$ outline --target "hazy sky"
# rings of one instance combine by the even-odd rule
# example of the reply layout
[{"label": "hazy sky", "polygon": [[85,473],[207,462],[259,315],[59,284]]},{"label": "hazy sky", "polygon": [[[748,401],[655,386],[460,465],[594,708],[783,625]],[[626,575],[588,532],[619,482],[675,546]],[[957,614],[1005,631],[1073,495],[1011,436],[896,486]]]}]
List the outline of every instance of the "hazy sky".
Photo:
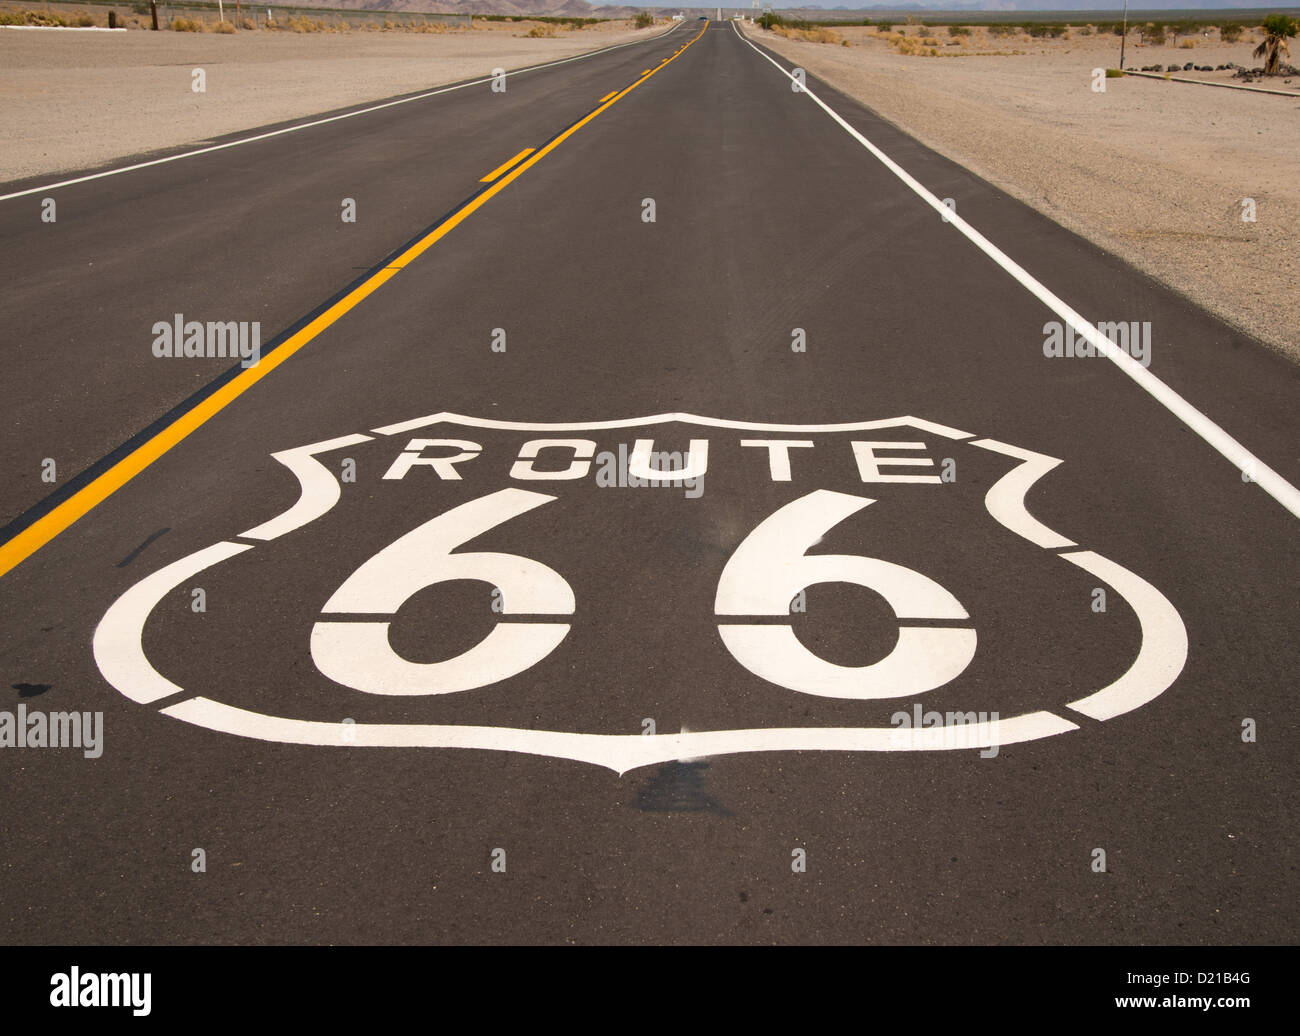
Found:
[{"label": "hazy sky", "polygon": [[[1096,0],[1092,3],[1069,0],[987,0],[978,3],[953,0],[946,2],[903,2],[894,7],[869,0],[824,0],[820,3],[811,3],[806,0],[784,3],[779,0],[760,0],[760,7],[768,4],[779,11],[808,7],[827,10],[846,8],[854,10],[904,10],[917,7],[945,11],[970,10],[1005,11],[1122,11],[1122,0]],[[1245,8],[1284,11],[1297,10],[1294,6],[1273,6],[1253,0],[1200,0],[1196,3],[1185,0],[1133,0],[1129,9],[1138,11],[1167,10],[1220,10]],[[596,6],[628,6],[631,0],[588,0]],[[740,4],[722,5],[725,10],[734,11],[751,9],[747,0]],[[644,5],[667,10],[676,6],[659,0]],[[697,3],[678,8],[705,9],[710,5]]]}]

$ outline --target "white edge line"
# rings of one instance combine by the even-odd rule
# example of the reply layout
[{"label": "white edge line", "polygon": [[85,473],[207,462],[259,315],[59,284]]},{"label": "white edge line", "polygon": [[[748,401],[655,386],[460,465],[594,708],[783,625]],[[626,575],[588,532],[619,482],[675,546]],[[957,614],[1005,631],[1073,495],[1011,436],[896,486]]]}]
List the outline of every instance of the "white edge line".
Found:
[{"label": "white edge line", "polygon": [[[1103,335],[1092,325],[982,235],[854,128],[802,83],[798,92],[806,94],[835,121],[950,224],[1091,344],[1240,471],[1250,474],[1250,478],[1296,517],[1300,517],[1300,491],[1248,450],[1222,428]],[[789,72],[740,33],[733,23],[733,29],[741,40],[793,82],[798,82]]]},{"label": "white edge line", "polygon": [[[445,87],[408,97],[390,101],[359,110],[295,125],[241,139],[69,179],[0,196],[0,202],[53,190],[102,178],[218,151],[365,114],[490,82],[494,77],[488,77]],[[680,23],[676,23],[667,32],[642,40],[635,40],[558,60],[505,72],[505,77],[513,76],[576,61],[630,46],[662,39],[676,29]]]}]

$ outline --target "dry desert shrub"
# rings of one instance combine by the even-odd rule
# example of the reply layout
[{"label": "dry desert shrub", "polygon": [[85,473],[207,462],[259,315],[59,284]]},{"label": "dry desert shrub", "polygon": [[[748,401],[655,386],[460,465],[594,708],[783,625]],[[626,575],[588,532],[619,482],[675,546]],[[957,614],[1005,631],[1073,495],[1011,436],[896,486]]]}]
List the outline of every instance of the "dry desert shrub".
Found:
[{"label": "dry desert shrub", "polygon": [[40,12],[28,10],[12,11],[0,12],[0,25],[26,25],[39,26],[66,27],[70,24],[64,16],[47,12]]},{"label": "dry desert shrub", "polygon": [[[938,56],[937,40],[933,40],[900,36],[896,44],[899,53],[906,56]],[[932,42],[936,46],[928,46]]]},{"label": "dry desert shrub", "polygon": [[808,42],[837,45],[841,44],[848,45],[848,41],[842,40],[838,34],[831,30],[823,28],[803,29],[789,27],[774,23],[771,30],[785,38],[795,40],[803,40]]},{"label": "dry desert shrub", "polygon": [[832,30],[823,28],[817,28],[810,30],[803,30],[804,34],[804,38],[810,42],[835,45],[838,45],[844,42],[840,36]]},{"label": "dry desert shrub", "polygon": [[173,31],[182,32],[203,32],[203,26],[202,22],[196,19],[178,18],[174,18],[170,26]]}]

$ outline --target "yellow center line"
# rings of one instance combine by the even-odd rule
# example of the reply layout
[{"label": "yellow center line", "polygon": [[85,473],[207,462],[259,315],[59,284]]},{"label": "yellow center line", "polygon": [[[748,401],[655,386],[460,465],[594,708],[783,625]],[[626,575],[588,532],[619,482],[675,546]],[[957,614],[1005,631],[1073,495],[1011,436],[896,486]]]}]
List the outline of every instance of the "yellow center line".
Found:
[{"label": "yellow center line", "polygon": [[[537,150],[473,198],[390,263],[373,274],[266,355],[253,367],[247,368],[158,433],[0,547],[0,577],[48,543],[322,333],[399,272],[565,140],[648,79],[645,74]],[[681,50],[695,43],[703,34],[703,30]],[[651,76],[666,67],[666,63],[657,67]]]},{"label": "yellow center line", "polygon": [[[667,66],[662,64],[647,76],[637,79],[599,107],[558,135],[528,158],[490,186],[394,260],[392,264],[404,266],[411,262],[462,222],[471,214],[560,145],[566,139],[613,105],[650,77]],[[691,45],[703,35],[702,31],[686,45]],[[0,576],[5,571],[0,566]]]},{"label": "yellow center line", "polygon": [[526,148],[520,152],[481,179],[480,182],[487,183],[491,182],[521,161],[535,150],[532,148]]},{"label": "yellow center line", "polygon": [[608,100],[614,96],[618,91],[612,91],[603,97],[602,97],[598,103],[602,103]]}]

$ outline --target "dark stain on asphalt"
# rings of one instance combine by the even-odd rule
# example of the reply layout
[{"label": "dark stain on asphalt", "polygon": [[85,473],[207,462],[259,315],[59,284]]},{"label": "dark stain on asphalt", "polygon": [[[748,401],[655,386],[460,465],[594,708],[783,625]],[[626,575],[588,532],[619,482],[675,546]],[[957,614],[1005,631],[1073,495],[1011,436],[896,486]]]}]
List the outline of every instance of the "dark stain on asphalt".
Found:
[{"label": "dark stain on asphalt", "polygon": [[638,808],[645,812],[706,812],[727,816],[733,815],[704,789],[704,776],[709,764],[705,762],[671,762],[658,767],[638,792],[636,803]]},{"label": "dark stain on asphalt", "polygon": [[19,692],[19,696],[23,698],[35,697],[45,693],[51,689],[52,685],[48,684],[39,684],[21,682],[10,685]]},{"label": "dark stain on asphalt", "polygon": [[170,531],[170,527],[164,527],[150,535],[147,539],[121,561],[117,563],[117,568],[124,568],[134,561],[139,554],[140,554],[156,540],[166,533]]}]

